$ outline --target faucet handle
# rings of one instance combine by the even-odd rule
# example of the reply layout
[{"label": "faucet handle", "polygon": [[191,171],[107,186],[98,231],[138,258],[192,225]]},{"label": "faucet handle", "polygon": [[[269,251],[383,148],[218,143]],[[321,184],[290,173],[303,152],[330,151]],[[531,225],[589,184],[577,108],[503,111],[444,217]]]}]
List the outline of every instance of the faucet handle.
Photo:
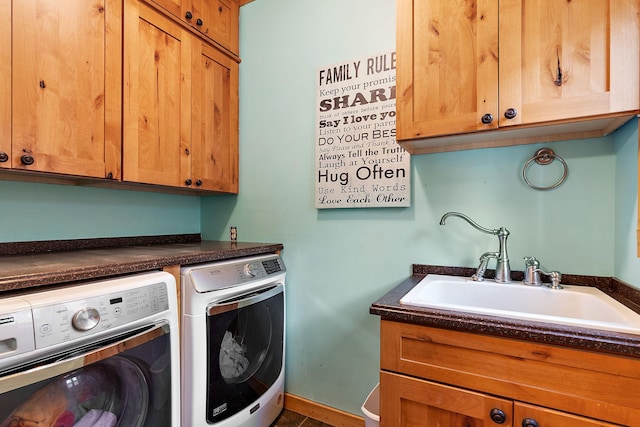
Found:
[{"label": "faucet handle", "polygon": [[525,285],[538,286],[542,284],[539,273],[539,268],[540,264],[538,260],[534,257],[524,257],[525,263],[525,273],[523,282]]},{"label": "faucet handle", "polygon": [[484,275],[490,258],[497,258],[499,254],[496,252],[485,252],[480,258],[480,263],[477,269],[475,274],[472,275],[472,280],[480,282],[484,280]]},{"label": "faucet handle", "polygon": [[550,277],[552,283],[548,286],[552,289],[563,289],[563,286],[560,284],[562,277],[561,273],[557,271],[551,271],[548,273],[542,270],[538,269],[534,270]]}]

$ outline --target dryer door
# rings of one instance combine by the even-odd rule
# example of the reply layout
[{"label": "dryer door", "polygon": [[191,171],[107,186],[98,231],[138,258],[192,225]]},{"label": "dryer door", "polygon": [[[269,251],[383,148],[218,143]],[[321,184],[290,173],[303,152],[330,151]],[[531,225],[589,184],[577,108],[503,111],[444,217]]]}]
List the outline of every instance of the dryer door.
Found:
[{"label": "dryer door", "polygon": [[276,382],[284,366],[284,288],[283,284],[274,284],[244,295],[210,305],[207,312],[207,422],[214,423],[223,420],[244,409],[261,396]]},{"label": "dryer door", "polygon": [[89,426],[123,427],[170,426],[170,364],[167,360],[169,356],[169,325],[161,324],[148,327],[105,342],[95,343],[87,347],[54,355],[30,363],[24,366],[10,368],[0,373],[0,427],[21,426]]}]

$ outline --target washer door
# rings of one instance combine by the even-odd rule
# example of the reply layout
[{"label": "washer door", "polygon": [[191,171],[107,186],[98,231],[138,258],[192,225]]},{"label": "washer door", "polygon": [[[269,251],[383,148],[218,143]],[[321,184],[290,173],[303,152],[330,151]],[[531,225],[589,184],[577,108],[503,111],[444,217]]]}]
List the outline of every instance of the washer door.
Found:
[{"label": "washer door", "polygon": [[14,400],[23,398],[22,402],[0,425],[4,427],[17,426],[76,426],[81,427],[96,426],[117,427],[115,426],[142,427],[146,418],[148,399],[148,385],[142,370],[132,361],[124,357],[117,356],[98,363],[92,364],[54,378],[50,380],[46,380],[12,392]]},{"label": "washer door", "polygon": [[[150,346],[164,345],[168,338],[163,325],[108,343],[102,343],[90,350],[82,352],[72,351],[35,362],[31,365],[7,374],[0,376],[0,427],[27,426],[61,427],[65,426],[88,427],[92,426],[109,427],[144,427],[170,424],[147,423],[150,411],[150,398],[154,391],[150,383],[154,378],[148,364],[137,354],[148,354]],[[117,349],[129,349],[118,354]]]},{"label": "washer door", "polygon": [[218,302],[208,307],[207,326],[207,421],[211,423],[218,422],[239,412],[254,402],[276,382],[283,368],[284,336],[284,287],[280,283],[228,300]]}]

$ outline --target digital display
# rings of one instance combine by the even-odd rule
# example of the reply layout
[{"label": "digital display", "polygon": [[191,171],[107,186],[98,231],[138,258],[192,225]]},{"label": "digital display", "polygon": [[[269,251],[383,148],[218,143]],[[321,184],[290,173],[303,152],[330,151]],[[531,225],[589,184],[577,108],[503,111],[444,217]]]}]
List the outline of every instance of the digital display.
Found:
[{"label": "digital display", "polygon": [[110,299],[110,303],[111,305],[116,304],[124,302],[123,301],[122,297],[120,297],[116,298]]},{"label": "digital display", "polygon": [[271,260],[263,261],[262,264],[268,274],[271,274],[276,272],[281,271],[281,269],[280,265],[277,260],[278,259],[273,259]]}]

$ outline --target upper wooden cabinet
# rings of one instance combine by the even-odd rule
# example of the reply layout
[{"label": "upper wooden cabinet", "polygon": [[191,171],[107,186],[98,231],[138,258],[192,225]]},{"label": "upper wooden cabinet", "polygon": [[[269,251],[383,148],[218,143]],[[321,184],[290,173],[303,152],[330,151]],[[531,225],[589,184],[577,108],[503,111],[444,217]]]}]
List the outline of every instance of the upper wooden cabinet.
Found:
[{"label": "upper wooden cabinet", "polygon": [[120,0],[100,0],[92,2],[81,0],[58,1],[52,0],[22,0],[18,1],[2,1],[0,5],[0,107],[0,167],[90,177],[120,179],[121,51],[121,16],[122,4]]},{"label": "upper wooden cabinet", "polygon": [[640,0],[590,0],[567,2],[552,0],[479,0],[470,2],[459,0],[397,0],[397,140],[412,153],[421,153],[576,138],[607,134],[625,122],[640,110],[639,48],[640,44]]},{"label": "upper wooden cabinet", "polygon": [[195,36],[180,25],[138,0],[125,0],[124,69],[124,106],[123,181],[231,193],[238,192],[238,63]]},{"label": "upper wooden cabinet", "polygon": [[192,154],[191,168],[196,187],[199,180],[203,189],[229,193],[238,193],[238,112],[238,64],[232,59],[206,43],[197,43],[193,56],[192,73],[192,121],[191,125],[192,139]]},{"label": "upper wooden cabinet", "polygon": [[10,160],[12,143],[11,142],[11,51],[12,47],[11,40],[11,2],[5,1],[0,1],[0,95],[0,130],[0,168],[7,168],[11,166]]},{"label": "upper wooden cabinet", "polygon": [[238,31],[239,21],[239,5],[238,0],[145,0],[159,5],[172,15],[196,30],[212,41],[219,44],[233,53],[238,55],[239,47],[239,35]]}]

